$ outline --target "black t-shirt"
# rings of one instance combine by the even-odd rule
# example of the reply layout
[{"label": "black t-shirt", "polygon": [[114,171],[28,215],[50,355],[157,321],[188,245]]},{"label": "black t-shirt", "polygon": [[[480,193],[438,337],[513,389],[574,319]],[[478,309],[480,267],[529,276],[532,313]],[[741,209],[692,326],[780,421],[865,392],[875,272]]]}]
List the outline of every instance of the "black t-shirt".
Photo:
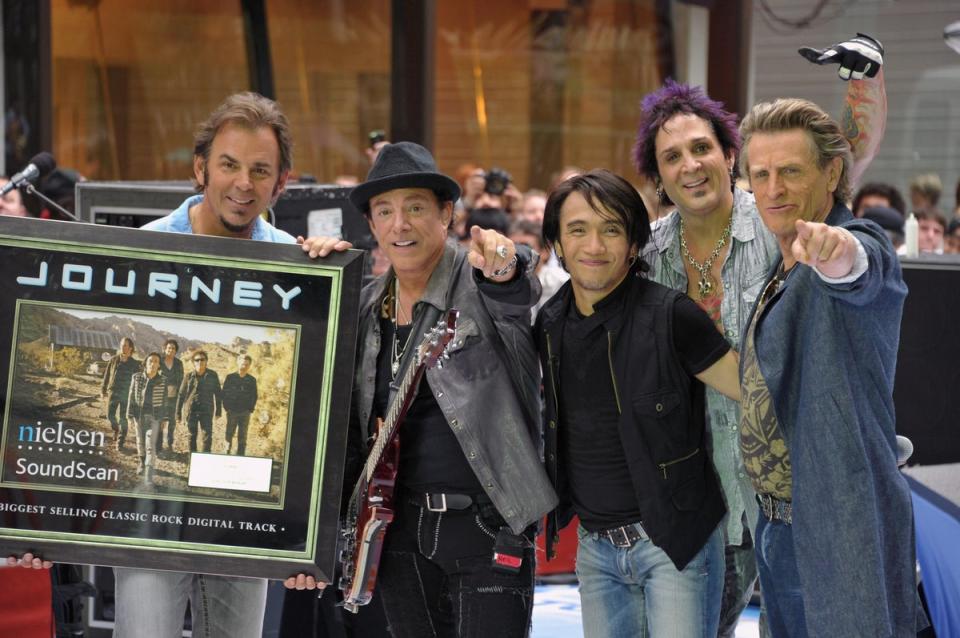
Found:
[{"label": "black t-shirt", "polygon": [[[398,431],[400,442],[400,455],[398,484],[409,492],[441,492],[477,495],[483,493],[483,488],[469,464],[460,445],[435,399],[425,374],[420,383],[416,397]],[[380,319],[382,340],[377,362],[377,382],[374,403],[374,414],[381,418],[387,413],[390,389],[394,325],[389,319]],[[398,351],[407,342],[411,329],[410,325],[398,327]],[[420,344],[414,339],[405,348],[414,349]]]},{"label": "black t-shirt", "polygon": [[[642,520],[618,428],[619,414],[614,390],[607,332],[602,325],[605,319],[624,310],[627,280],[594,307],[594,314],[585,318],[571,302],[562,341],[560,379],[561,443],[572,502],[586,530],[598,531]],[[692,375],[698,374],[718,361],[729,349],[729,345],[703,310],[684,295],[674,306],[674,348],[685,370]]]}]

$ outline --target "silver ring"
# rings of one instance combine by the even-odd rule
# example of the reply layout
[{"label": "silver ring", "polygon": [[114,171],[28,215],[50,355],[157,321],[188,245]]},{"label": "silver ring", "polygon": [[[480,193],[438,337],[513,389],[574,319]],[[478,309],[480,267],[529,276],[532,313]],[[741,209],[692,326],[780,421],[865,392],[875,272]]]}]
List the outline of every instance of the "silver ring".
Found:
[{"label": "silver ring", "polygon": [[507,247],[504,245],[499,245],[495,251],[496,255],[500,257],[501,259],[505,259],[507,255]]}]

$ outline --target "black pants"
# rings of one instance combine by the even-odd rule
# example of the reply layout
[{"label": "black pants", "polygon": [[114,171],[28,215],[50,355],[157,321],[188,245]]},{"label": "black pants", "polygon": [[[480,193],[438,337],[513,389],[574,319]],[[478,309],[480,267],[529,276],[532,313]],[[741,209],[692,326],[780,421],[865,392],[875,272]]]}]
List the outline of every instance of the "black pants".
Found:
[{"label": "black pants", "polygon": [[208,453],[211,452],[212,442],[212,425],[213,415],[208,413],[198,412],[190,412],[187,419],[187,426],[190,437],[190,451],[194,452],[198,451],[198,429],[203,433],[202,452]]},{"label": "black pants", "polygon": [[529,635],[533,602],[534,548],[532,541],[526,549],[520,573],[515,576],[494,571],[491,566],[495,536],[504,522],[491,504],[478,509],[437,513],[418,507],[401,498],[397,505],[397,517],[388,530],[381,559],[375,596],[381,596],[392,635],[396,638],[470,638],[474,637],[523,638]]},{"label": "black pants", "polygon": [[125,439],[128,429],[127,411],[128,403],[128,392],[119,392],[110,395],[108,400],[107,415],[113,432],[118,433],[120,440]]},{"label": "black pants", "polygon": [[234,452],[242,457],[245,453],[245,445],[251,412],[244,412],[232,411],[226,410],[226,430],[225,434],[228,451],[231,447],[235,432],[237,439],[237,446]]}]

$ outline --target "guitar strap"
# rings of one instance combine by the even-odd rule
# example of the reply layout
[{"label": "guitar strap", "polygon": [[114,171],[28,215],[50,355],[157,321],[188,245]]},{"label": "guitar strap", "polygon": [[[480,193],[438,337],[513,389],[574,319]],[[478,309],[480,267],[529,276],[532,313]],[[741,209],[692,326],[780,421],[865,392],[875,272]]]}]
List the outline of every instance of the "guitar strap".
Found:
[{"label": "guitar strap", "polygon": [[[488,346],[494,348],[500,360],[504,362],[512,385],[519,399],[524,415],[530,423],[540,427],[541,415],[530,413],[529,405],[538,403],[538,401],[528,401],[523,383],[518,375],[519,363],[511,358],[494,325],[488,325],[490,334],[494,335]],[[415,312],[413,325],[415,330],[411,335],[421,335],[436,324],[442,314],[452,306],[452,286],[448,286],[444,302],[445,308],[440,310],[430,304],[418,303]],[[416,348],[408,348],[402,355],[396,379],[402,379],[412,361]],[[452,268],[453,275],[451,279],[456,282],[466,257],[466,251],[457,251]],[[387,406],[392,406],[398,388],[392,381]],[[488,324],[492,324],[490,317],[476,318]]]},{"label": "guitar strap", "polygon": [[401,356],[400,363],[396,377],[390,382],[388,399],[387,404],[388,408],[392,406],[399,389],[398,382],[403,379],[410,365],[414,365],[414,355],[417,351],[422,337],[416,339],[416,335],[422,335],[435,325],[443,312],[430,304],[422,303],[417,303],[415,308],[411,331],[410,346],[406,348]]}]

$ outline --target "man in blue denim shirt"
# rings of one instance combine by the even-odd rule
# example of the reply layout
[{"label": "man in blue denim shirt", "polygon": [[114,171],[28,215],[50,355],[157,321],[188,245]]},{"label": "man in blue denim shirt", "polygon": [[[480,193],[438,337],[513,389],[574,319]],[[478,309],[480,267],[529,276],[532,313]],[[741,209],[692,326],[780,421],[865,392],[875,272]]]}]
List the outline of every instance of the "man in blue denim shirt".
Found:
[{"label": "man in blue denim shirt", "polygon": [[838,124],[813,103],[798,99],[783,99],[754,106],[740,127],[744,143],[740,164],[749,178],[763,222],[778,240],[782,259],[762,290],[741,346],[741,451],[761,506],[756,535],[756,556],[771,632],[775,636],[914,636],[917,624],[914,532],[909,488],[897,469],[894,409],[892,395],[902,309],[906,291],[897,257],[884,232],[872,222],[854,219],[843,202],[849,197],[850,148]]},{"label": "man in blue denim shirt", "polygon": [[[779,258],[776,242],[763,225],[752,194],[734,186],[739,139],[736,116],[708,97],[701,88],[667,81],[663,87],[644,98],[633,157],[640,174],[656,183],[660,201],[675,204],[678,210],[652,224],[653,236],[641,256],[650,266],[650,279],[687,293],[712,316],[718,329],[734,347],[738,346],[753,304],[771,267]],[[740,614],[752,596],[757,576],[751,540],[757,513],[753,489],[742,467],[739,445],[739,404],[708,387],[706,397],[712,459],[723,487],[728,513],[724,527],[726,538],[726,571],[719,637],[733,637]],[[860,174],[870,162],[881,140],[886,104],[882,74],[864,79],[853,73],[842,115],[855,158],[854,173]],[[856,57],[845,62],[852,68],[882,62],[878,43],[869,62]],[[829,50],[866,46],[855,38]],[[766,636],[764,620],[761,615],[761,635]]]},{"label": "man in blue denim shirt", "polygon": [[[210,235],[284,243],[295,243],[294,237],[262,220],[261,214],[274,204],[283,190],[292,162],[292,146],[287,119],[272,100],[249,92],[229,96],[200,127],[195,138],[194,173],[199,194],[188,198],[175,212],[142,227],[149,230]],[[259,579],[122,568],[116,568],[116,638],[143,636],[170,638],[181,635],[186,605],[190,600],[194,634],[257,638],[261,636],[266,599],[267,581]]]}]

